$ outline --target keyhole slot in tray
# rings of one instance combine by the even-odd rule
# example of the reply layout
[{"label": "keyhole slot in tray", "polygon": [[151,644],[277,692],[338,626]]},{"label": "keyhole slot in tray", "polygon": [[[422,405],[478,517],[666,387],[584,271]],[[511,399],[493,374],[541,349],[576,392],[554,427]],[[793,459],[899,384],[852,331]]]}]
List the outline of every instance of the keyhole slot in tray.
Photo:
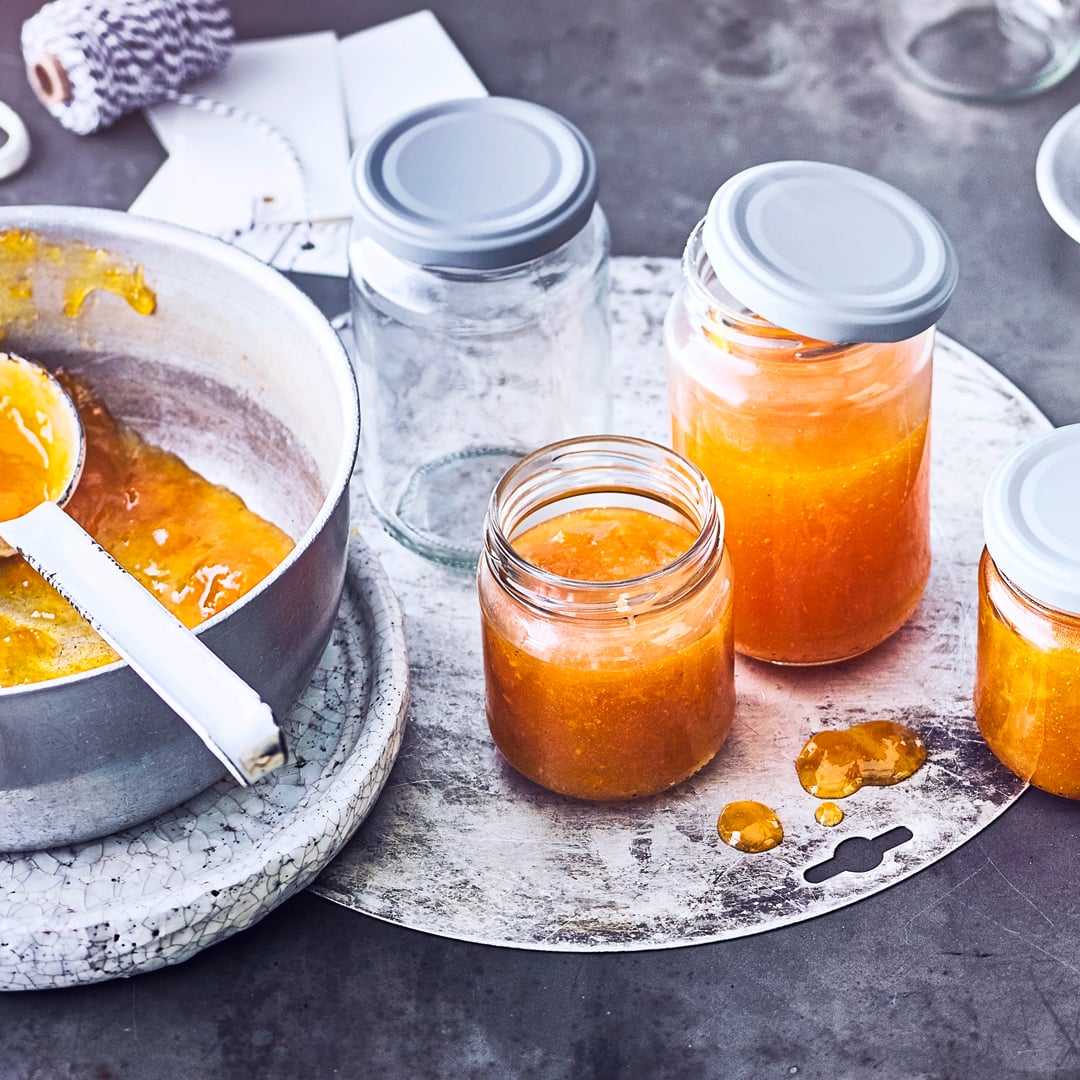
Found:
[{"label": "keyhole slot in tray", "polygon": [[878,868],[887,852],[913,839],[913,832],[905,826],[898,826],[872,838],[853,836],[840,841],[831,857],[806,869],[802,877],[811,884],[819,884],[845,872],[856,873],[866,873]]}]

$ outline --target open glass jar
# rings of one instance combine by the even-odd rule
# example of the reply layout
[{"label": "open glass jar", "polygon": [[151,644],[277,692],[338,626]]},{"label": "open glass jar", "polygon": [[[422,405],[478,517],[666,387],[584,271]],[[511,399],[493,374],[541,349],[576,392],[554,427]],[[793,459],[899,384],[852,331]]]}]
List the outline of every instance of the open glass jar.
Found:
[{"label": "open glass jar", "polygon": [[374,509],[389,532],[411,549],[436,560],[472,570],[482,547],[483,516],[491,491],[503,472],[523,454],[556,439],[610,427],[609,227],[596,199],[597,179],[594,153],[579,129],[540,105],[503,97],[448,101],[407,114],[374,134],[353,159],[354,222],[349,248],[352,319],[360,400],[363,479]]},{"label": "open glass jar", "polygon": [[715,755],[729,733],[735,705],[730,562],[724,551],[722,511],[701,472],[668,449],[640,439],[600,436],[563,441],[531,454],[508,471],[495,490],[488,511],[478,581],[482,623],[487,717],[496,745],[513,767],[540,785],[567,795],[594,800],[623,799],[660,792],[698,771]]},{"label": "open glass jar", "polygon": [[1023,445],[999,465],[986,490],[983,512],[985,545],[979,568],[978,644],[974,704],[980,731],[994,754],[1018,776],[1047,792],[1080,799],[1080,499],[1080,424],[1054,430]]},{"label": "open glass jar", "polygon": [[752,657],[785,664],[817,664],[847,659],[878,645],[908,620],[924,590],[930,570],[929,436],[933,327],[956,282],[955,258],[947,238],[926,211],[896,189],[853,170],[810,162],[781,162],[740,173],[722,187],[685,247],[682,284],[670,305],[665,327],[673,446],[705,472],[724,508],[728,544],[735,571],[736,649]]}]

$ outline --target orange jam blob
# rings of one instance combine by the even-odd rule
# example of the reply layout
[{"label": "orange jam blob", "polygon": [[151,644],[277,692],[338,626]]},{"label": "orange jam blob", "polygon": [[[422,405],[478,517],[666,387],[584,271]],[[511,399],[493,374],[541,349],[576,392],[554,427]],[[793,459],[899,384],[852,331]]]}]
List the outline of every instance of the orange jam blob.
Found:
[{"label": "orange jam blob", "polygon": [[725,322],[694,327],[668,318],[669,388],[673,447],[703,469],[725,511],[725,535],[735,572],[736,650],[756,658],[785,664],[815,664],[843,660],[871,649],[897,630],[913,614],[930,574],[929,418],[932,331],[898,343],[835,345],[803,339],[747,315],[735,333]]},{"label": "orange jam blob", "polygon": [[522,558],[542,570],[578,581],[610,582],[639,577],[670,564],[690,547],[695,537],[685,526],[642,510],[622,507],[597,507],[576,510],[559,516],[532,528],[513,540],[513,547]]},{"label": "orange jam blob", "polygon": [[[61,376],[81,415],[87,447],[83,475],[66,509],[116,559],[184,623],[193,628],[240,598],[271,572],[293,548],[293,542],[283,531],[251,512],[237,495],[202,478],[174,455],[143,441],[136,433],[117,423],[88,387],[69,376]],[[98,667],[118,658],[76,611],[19,557],[0,560],[0,687],[37,682]]]},{"label": "orange jam blob", "polygon": [[0,309],[0,335],[6,324],[21,318],[35,318],[33,278],[35,269],[47,263],[59,267],[63,274],[63,313],[69,317],[77,316],[90,292],[97,290],[112,292],[126,301],[132,309],[141,314],[151,314],[156,308],[156,294],[146,283],[141,266],[126,266],[110,253],[75,241],[48,243],[29,230],[0,230]]},{"label": "orange jam blob", "polygon": [[717,829],[720,839],[729,846],[743,852],[760,853],[776,847],[783,840],[783,829],[780,821],[774,810],[763,803],[751,800],[744,800],[729,803],[723,807],[718,819]]},{"label": "orange jam blob", "polygon": [[846,798],[865,785],[888,786],[906,780],[926,761],[926,746],[921,737],[909,727],[894,721],[878,720],[860,723],[844,730],[825,730],[812,735],[800,752],[795,763],[800,783],[809,794],[821,799]]},{"label": "orange jam blob", "polygon": [[1044,606],[1006,581],[984,549],[979,569],[978,645],[974,697],[975,714],[981,734],[996,757],[1020,778],[1052,794],[1080,800],[1080,616]]},{"label": "orange jam blob", "polygon": [[839,824],[844,819],[844,811],[834,802],[828,801],[820,804],[815,810],[814,816],[817,823],[827,828],[832,828]]},{"label": "orange jam blob", "polygon": [[76,467],[79,437],[68,407],[60,397],[46,372],[37,366],[0,355],[0,522],[21,516],[42,502],[59,499],[66,489]]},{"label": "orange jam blob", "polygon": [[515,770],[550,790],[582,799],[611,800],[654,794],[682,781],[710,761],[729,734],[735,707],[730,576],[729,562],[720,548],[701,583],[671,603],[630,608],[633,579],[666,568],[692,545],[697,535],[685,525],[641,509],[615,506],[575,509],[546,520],[510,540],[514,551],[530,565],[561,576],[560,592],[574,594],[575,583],[610,583],[600,590],[612,599],[603,617],[571,610],[553,613],[504,591],[483,558],[479,577],[488,723],[496,745]]}]

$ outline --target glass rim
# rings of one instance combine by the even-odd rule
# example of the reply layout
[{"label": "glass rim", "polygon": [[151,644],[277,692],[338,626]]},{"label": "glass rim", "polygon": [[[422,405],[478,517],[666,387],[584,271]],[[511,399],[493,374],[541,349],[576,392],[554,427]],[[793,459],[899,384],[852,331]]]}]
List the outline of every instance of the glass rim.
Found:
[{"label": "glass rim", "polygon": [[[700,469],[677,452],[658,443],[635,436],[601,435],[576,437],[555,442],[530,453],[506,471],[492,493],[485,519],[484,558],[496,578],[520,602],[546,613],[619,620],[670,607],[697,589],[707,577],[714,556],[724,552],[724,509]],[[640,497],[667,506],[692,524],[697,532],[687,549],[670,562],[641,576],[603,581],[576,579],[539,568],[518,554],[510,539],[515,527],[536,511],[574,497],[606,494]],[[677,493],[666,498],[661,490],[631,489],[626,482],[577,482],[543,497],[543,487],[573,474],[565,465],[568,457],[603,454],[621,457],[624,463],[635,462],[645,466],[639,476],[659,482],[662,468],[684,485],[682,503],[676,502]],[[548,466],[532,486],[522,489],[521,479],[544,464]],[[603,475],[599,461],[580,466],[582,474],[591,467]],[[511,500],[514,493],[525,499],[520,509]],[[522,511],[509,523],[506,516],[517,508]]]}]

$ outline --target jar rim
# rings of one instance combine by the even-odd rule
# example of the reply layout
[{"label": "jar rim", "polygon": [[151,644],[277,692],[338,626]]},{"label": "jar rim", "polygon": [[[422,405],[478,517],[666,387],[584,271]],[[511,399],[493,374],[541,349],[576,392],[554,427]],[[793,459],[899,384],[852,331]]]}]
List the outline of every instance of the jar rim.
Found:
[{"label": "jar rim", "polygon": [[827,360],[868,343],[848,341],[835,342],[816,339],[781,326],[747,307],[723,286],[704,244],[705,219],[701,219],[693,229],[685,244],[681,260],[683,276],[695,314],[704,323],[725,328],[725,336],[735,335],[741,343],[757,349],[775,349],[777,353],[787,350],[798,360]]},{"label": "jar rim", "polygon": [[[619,620],[670,607],[697,589],[708,575],[714,556],[723,549],[724,531],[723,509],[704,474],[693,463],[661,444],[633,436],[607,435],[575,437],[550,444],[529,454],[507,470],[492,493],[485,521],[485,548],[483,557],[496,577],[518,601],[549,614],[573,613],[575,617]],[[537,567],[518,554],[509,537],[532,514],[575,497],[604,494],[639,497],[668,507],[693,524],[697,533],[688,548],[668,564],[636,577],[604,581],[591,581],[568,577]],[[611,457],[629,470],[619,483],[618,467],[609,464],[599,475],[607,479],[557,488],[556,481],[596,466],[588,457]],[[625,476],[636,476],[659,485],[665,474],[675,481],[666,494],[658,490],[630,490]],[[523,492],[528,499],[507,528],[506,514],[515,510],[511,497],[534,471],[534,483]]]}]

